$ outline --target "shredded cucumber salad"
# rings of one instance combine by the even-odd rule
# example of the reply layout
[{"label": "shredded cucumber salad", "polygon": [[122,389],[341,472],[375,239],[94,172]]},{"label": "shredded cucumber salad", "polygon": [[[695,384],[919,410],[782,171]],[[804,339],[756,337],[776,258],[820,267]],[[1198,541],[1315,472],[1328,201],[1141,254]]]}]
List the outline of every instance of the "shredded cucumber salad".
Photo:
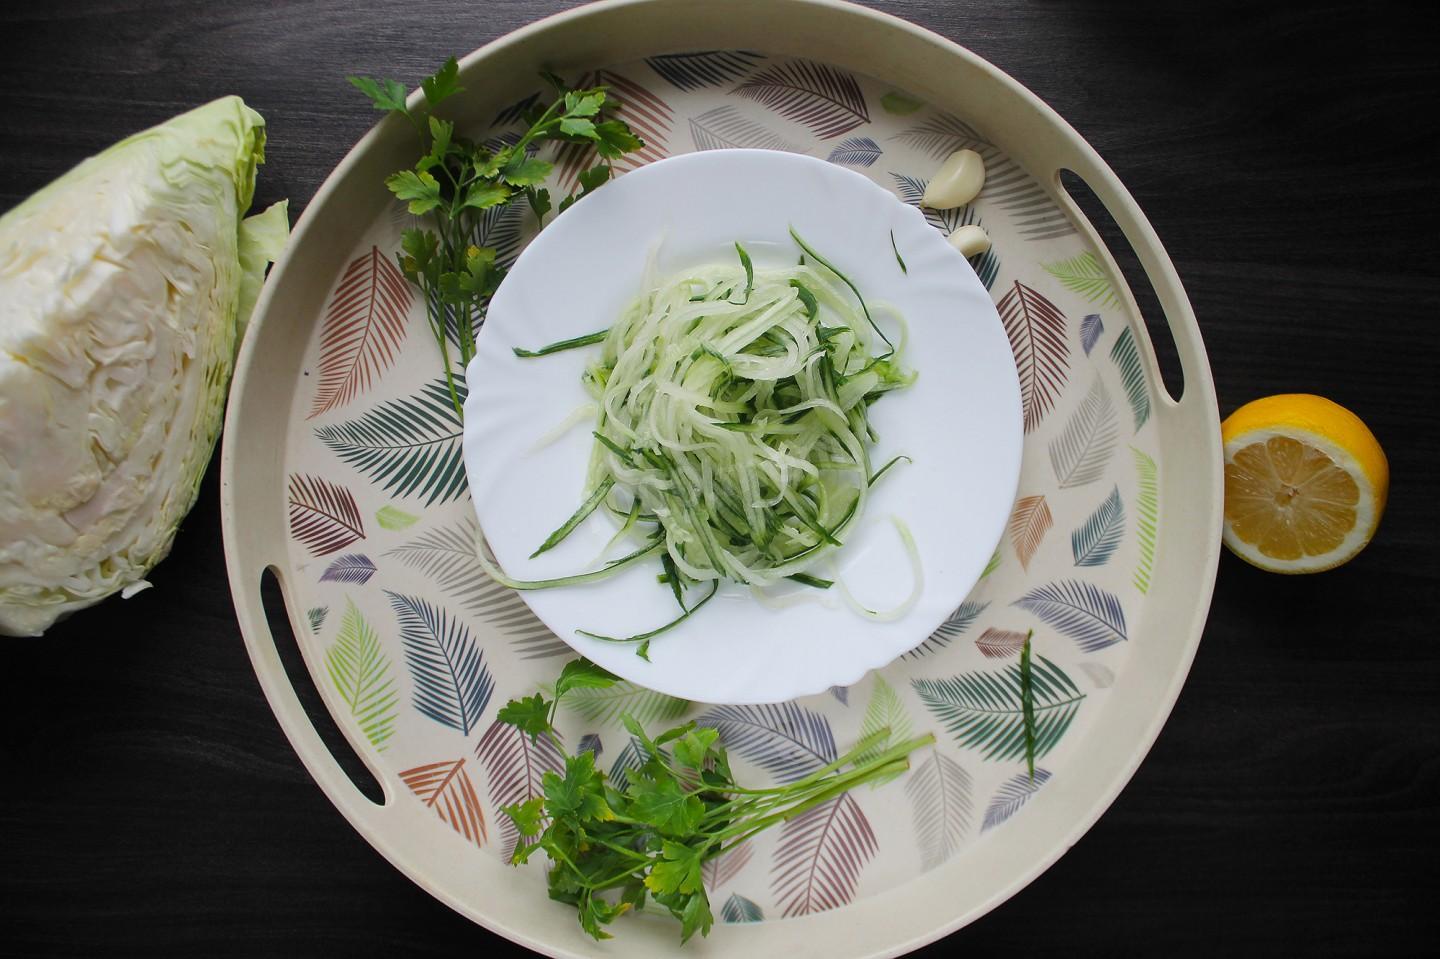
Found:
[{"label": "shredded cucumber salad", "polygon": [[[869,405],[916,378],[901,365],[905,323],[896,313],[897,339],[886,336],[854,283],[792,231],[801,255],[793,267],[757,270],[739,243],[736,263],[706,267],[658,283],[647,279],[642,296],[607,330],[515,354],[532,358],[599,343],[601,355],[584,370],[583,381],[595,404],[595,442],[581,505],[531,556],[551,550],[598,509],[614,515],[621,524],[607,552],[629,542],[629,551],[592,571],[550,580],[516,581],[485,560],[494,579],[516,589],[557,587],[604,579],[633,564],[657,558],[680,610],[676,619],[637,636],[615,637],[580,631],[594,639],[637,644],[637,653],[647,657],[649,639],[679,624],[708,602],[725,579],[760,589],[787,579],[822,590],[834,584],[808,572],[839,546],[863,514],[870,488],[904,456],[875,467],[868,452],[877,438],[868,416]],[[913,559],[914,543],[898,521],[896,526]]]}]

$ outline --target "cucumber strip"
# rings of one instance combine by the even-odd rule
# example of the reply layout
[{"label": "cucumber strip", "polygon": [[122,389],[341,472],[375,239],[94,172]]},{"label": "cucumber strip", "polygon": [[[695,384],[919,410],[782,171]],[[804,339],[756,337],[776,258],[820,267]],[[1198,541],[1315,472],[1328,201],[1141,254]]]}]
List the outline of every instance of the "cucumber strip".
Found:
[{"label": "cucumber strip", "polygon": [[869,477],[868,486],[873,487],[884,474],[899,462],[903,460],[907,463],[913,463],[910,457],[902,454],[894,457],[882,466],[879,470]]},{"label": "cucumber strip", "polygon": [[573,338],[555,342],[535,350],[528,350],[517,347],[511,348],[514,355],[521,358],[534,358],[604,342],[610,330],[601,330],[596,332]]},{"label": "cucumber strip", "polygon": [[541,544],[528,558],[532,559],[548,551],[561,542],[592,513],[605,498],[616,482],[612,476],[602,481],[576,511]]},{"label": "cucumber strip", "polygon": [[[613,637],[577,629],[578,634],[588,638],[604,642],[625,644],[638,643],[643,644],[679,625],[710,601],[718,590],[718,581],[712,581],[709,592],[698,602],[687,609],[682,606],[683,612],[673,620],[653,630],[627,637]],[[641,655],[641,650],[637,650],[637,655]],[[642,650],[649,651],[643,645]]]},{"label": "cucumber strip", "polygon": [[477,546],[476,554],[478,563],[490,578],[512,589],[523,590],[555,588],[599,581],[610,577],[621,569],[663,550],[663,541],[662,537],[652,537],[645,545],[629,554],[607,563],[603,567],[583,573],[543,580],[520,580],[512,578],[501,569],[498,564],[486,556],[483,546]]},{"label": "cucumber strip", "polygon": [[805,585],[820,589],[828,589],[834,585],[834,581],[820,578],[804,573],[797,573],[786,576],[786,579]]}]

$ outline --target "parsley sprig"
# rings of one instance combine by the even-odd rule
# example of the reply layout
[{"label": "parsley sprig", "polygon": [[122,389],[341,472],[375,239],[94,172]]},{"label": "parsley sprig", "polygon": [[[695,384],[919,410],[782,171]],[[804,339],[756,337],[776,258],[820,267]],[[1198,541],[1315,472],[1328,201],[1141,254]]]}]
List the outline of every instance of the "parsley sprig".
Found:
[{"label": "parsley sprig", "polygon": [[475,332],[507,270],[496,262],[496,249],[483,245],[485,211],[524,199],[541,227],[552,208],[552,197],[543,184],[555,165],[535,155],[540,145],[548,142],[579,143],[592,146],[598,162],[578,175],[578,189],[558,201],[559,213],[607,181],[612,175],[612,161],[644,145],[625,122],[605,115],[614,104],[604,86],[572,90],[553,73],[541,73],[556,95],[547,107],[537,100],[523,115],[528,128],[515,142],[495,147],[457,135],[454,123],[435,116],[434,108],[462,91],[457,61],[452,57],[433,75],[422,80],[423,106],[409,107],[406,88],[395,80],[353,76],[347,79],[370,99],[376,109],[402,116],[419,134],[423,153],[412,167],[395,173],[385,180],[388,188],[416,216],[430,215],[434,228],[404,230],[399,265],[405,276],[423,290],[427,317],[440,350],[448,390],[458,416],[464,416],[448,345],[450,333],[456,342],[462,370],[475,353]]},{"label": "parsley sprig", "polygon": [[[745,788],[737,784],[717,730],[689,722],[652,737],[628,714],[621,719],[644,756],[642,766],[628,774],[625,789],[617,788],[596,765],[592,751],[565,756],[564,772],[546,772],[542,780],[543,795],[502,809],[523,836],[513,858],[518,866],[540,850],[551,860],[548,881],[550,898],[575,906],[581,927],[596,939],[612,938],[604,927],[650,898],[681,922],[682,943],[697,932],[707,936],[714,919],[702,878],[703,863],[728,852],[763,830],[836,798],[860,784],[892,777],[907,769],[910,751],[935,742],[931,734],[892,744],[888,728],[863,737],[849,752],[794,782],[769,788]],[[547,736],[565,753],[554,723],[559,701],[569,690],[612,686],[618,678],[586,659],[566,664],[549,699],[541,693],[511,701],[499,710],[498,719],[533,737]]]}]

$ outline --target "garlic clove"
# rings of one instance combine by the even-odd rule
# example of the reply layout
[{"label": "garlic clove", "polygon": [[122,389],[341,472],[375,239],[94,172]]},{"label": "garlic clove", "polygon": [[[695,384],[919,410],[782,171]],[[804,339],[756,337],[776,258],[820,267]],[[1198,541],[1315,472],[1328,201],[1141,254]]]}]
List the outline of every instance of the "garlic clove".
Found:
[{"label": "garlic clove", "polygon": [[956,208],[967,204],[979,194],[985,182],[985,170],[983,158],[974,150],[962,149],[951,154],[929,182],[922,198],[922,206],[939,210]]},{"label": "garlic clove", "polygon": [[948,240],[952,246],[968,258],[983,254],[991,249],[991,241],[986,231],[978,225],[970,224],[958,228],[949,235]]}]

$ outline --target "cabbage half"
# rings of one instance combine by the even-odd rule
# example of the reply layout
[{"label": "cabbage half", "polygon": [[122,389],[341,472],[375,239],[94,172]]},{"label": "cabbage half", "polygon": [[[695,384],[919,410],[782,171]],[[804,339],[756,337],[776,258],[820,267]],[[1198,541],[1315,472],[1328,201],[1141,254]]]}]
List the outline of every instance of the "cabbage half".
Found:
[{"label": "cabbage half", "polygon": [[289,233],[284,202],[242,221],[252,199],[257,164],[263,162],[264,120],[237,97],[227,96],[125,140],[83,163],[0,218],[0,634],[39,635],[59,618],[119,591],[145,588],[144,575],[167,554],[179,524],[193,504],[218,435],[239,336],[262,285],[265,265],[277,256]]}]

